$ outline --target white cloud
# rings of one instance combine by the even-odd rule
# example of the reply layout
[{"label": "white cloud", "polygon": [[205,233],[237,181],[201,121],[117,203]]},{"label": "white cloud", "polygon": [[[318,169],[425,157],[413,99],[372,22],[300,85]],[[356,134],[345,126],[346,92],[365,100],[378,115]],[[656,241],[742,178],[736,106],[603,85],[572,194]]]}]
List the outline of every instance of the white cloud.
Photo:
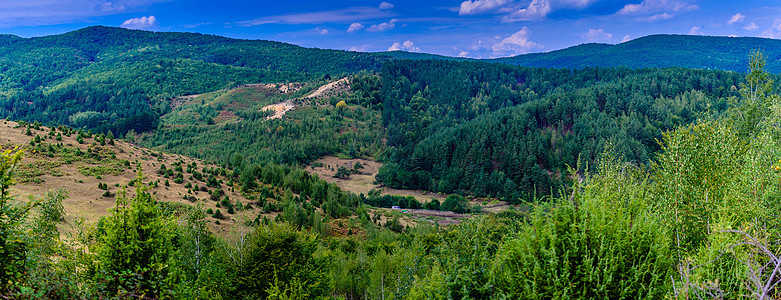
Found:
[{"label": "white cloud", "polygon": [[[468,47],[468,50],[474,51],[475,52],[485,50],[491,50],[492,47],[486,42],[482,40],[477,40],[479,41],[475,41],[472,45]],[[501,39],[500,35],[495,37],[497,39]]]},{"label": "white cloud", "polygon": [[104,12],[122,12],[126,10],[128,5],[124,4],[120,4],[113,2],[104,2],[104,3],[96,5],[94,9]]},{"label": "white cloud", "polygon": [[152,4],[166,0],[41,0],[0,0],[0,28],[23,26],[34,26],[89,22],[90,18],[126,13],[137,13],[145,11]]},{"label": "white cloud", "polygon": [[674,14],[666,13],[662,13],[660,14],[656,14],[651,16],[645,17],[640,17],[636,20],[651,22],[670,19],[676,16]]},{"label": "white cloud", "polygon": [[745,16],[740,13],[737,13],[731,17],[727,22],[727,24],[732,24],[740,22],[743,22],[745,18]]},{"label": "white cloud", "polygon": [[392,46],[388,48],[388,51],[401,51],[416,52],[420,52],[421,50],[420,48],[416,47],[412,41],[408,40],[402,43],[396,42],[391,45]]},{"label": "white cloud", "polygon": [[462,57],[463,58],[468,56],[469,54],[469,52],[467,51],[461,51],[458,55],[458,57]]},{"label": "white cloud", "polygon": [[158,26],[158,20],[153,15],[148,17],[134,18],[124,21],[120,27],[131,29],[144,29]]},{"label": "white cloud", "polygon": [[508,0],[479,0],[471,1],[467,0],[467,1],[462,2],[458,11],[460,15],[465,15],[478,14],[487,12],[491,12],[499,9],[512,2]]},{"label": "white cloud", "polygon": [[693,26],[688,33],[688,35],[703,35],[703,33],[701,31],[701,27],[697,26]]},{"label": "white cloud", "polygon": [[457,10],[460,16],[486,13],[505,14],[502,20],[505,22],[534,20],[545,18],[548,14],[556,10],[563,9],[582,9],[599,0],[526,0],[522,1],[504,0],[466,0],[461,3]]},{"label": "white cloud", "polygon": [[769,28],[767,30],[763,31],[761,35],[762,37],[779,39],[780,37],[781,39],[781,19],[776,18],[778,19],[774,19],[773,25]]},{"label": "white cloud", "polygon": [[687,1],[677,0],[644,0],[639,4],[627,4],[617,13],[622,14],[655,14],[661,12],[668,12],[689,11],[698,9],[698,6]]},{"label": "white cloud", "polygon": [[393,4],[386,2],[382,2],[381,4],[380,2],[379,9],[382,10],[386,10],[391,9],[395,6]]},{"label": "white cloud", "polygon": [[622,43],[630,41],[631,39],[630,35],[626,35],[622,38],[621,43]]},{"label": "white cloud", "polygon": [[320,29],[319,31],[321,35],[325,35],[329,33],[330,32],[326,29]]},{"label": "white cloud", "polygon": [[609,42],[612,38],[612,34],[610,33],[605,32],[604,30],[600,28],[601,29],[589,29],[588,32],[581,34],[581,38],[589,42]]},{"label": "white cloud", "polygon": [[377,32],[390,30],[394,28],[396,23],[398,22],[398,19],[392,19],[388,22],[386,22],[378,24],[371,25],[367,30],[371,32]]},{"label": "white cloud", "polygon": [[526,7],[515,10],[501,19],[503,22],[522,21],[529,21],[541,19],[545,17],[552,11],[551,4],[549,0],[532,0]]},{"label": "white cloud", "polygon": [[743,29],[750,31],[754,31],[758,29],[759,27],[753,22],[750,23],[743,27]]},{"label": "white cloud", "polygon": [[285,24],[316,24],[329,23],[348,22],[389,17],[395,15],[391,12],[381,10],[376,7],[353,7],[349,8],[335,10],[290,14],[264,17],[246,21],[236,22],[241,26],[253,26],[276,23]]},{"label": "white cloud", "polygon": [[615,14],[621,15],[636,16],[637,20],[650,22],[670,19],[675,17],[676,13],[695,10],[699,7],[691,2],[691,0],[644,0],[639,4],[627,4]]},{"label": "white cloud", "polygon": [[360,23],[355,22],[351,24],[347,30],[348,33],[352,33],[353,32],[362,30],[362,29],[366,27]]},{"label": "white cloud", "polygon": [[535,49],[540,49],[545,46],[534,42],[530,40],[532,31],[527,27],[525,25],[522,29],[492,46],[493,54],[502,55],[514,55],[527,53]]}]

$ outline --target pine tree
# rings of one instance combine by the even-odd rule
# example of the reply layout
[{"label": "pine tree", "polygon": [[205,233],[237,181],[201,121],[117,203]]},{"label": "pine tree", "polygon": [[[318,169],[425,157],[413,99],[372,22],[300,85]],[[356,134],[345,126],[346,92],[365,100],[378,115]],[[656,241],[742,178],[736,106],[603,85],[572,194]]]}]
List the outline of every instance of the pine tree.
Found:
[{"label": "pine tree", "polygon": [[[143,184],[136,184],[136,196],[129,200],[124,189],[119,194],[116,201],[116,207],[112,214],[105,219],[105,234],[99,238],[100,244],[97,252],[99,257],[99,271],[96,275],[96,281],[106,281],[109,296],[121,296],[123,292],[150,298],[166,297],[166,293],[169,289],[167,279],[169,271],[169,260],[174,251],[173,246],[174,223],[161,213],[160,209]],[[142,182],[143,177],[139,167],[138,175],[136,181]]]}]

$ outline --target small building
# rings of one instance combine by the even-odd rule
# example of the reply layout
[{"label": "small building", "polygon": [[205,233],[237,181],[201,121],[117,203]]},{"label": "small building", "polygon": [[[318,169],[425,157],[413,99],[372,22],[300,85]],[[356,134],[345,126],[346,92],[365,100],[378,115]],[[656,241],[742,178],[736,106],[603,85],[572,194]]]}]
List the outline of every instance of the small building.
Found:
[{"label": "small building", "polygon": [[399,210],[400,210],[400,207],[398,206],[392,206],[392,209]]}]

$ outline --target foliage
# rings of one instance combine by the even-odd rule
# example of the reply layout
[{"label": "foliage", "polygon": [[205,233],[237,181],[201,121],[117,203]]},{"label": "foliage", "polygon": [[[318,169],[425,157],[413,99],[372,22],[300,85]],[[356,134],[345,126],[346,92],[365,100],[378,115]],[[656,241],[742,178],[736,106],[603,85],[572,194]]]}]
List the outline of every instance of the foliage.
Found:
[{"label": "foliage", "polygon": [[66,190],[48,191],[44,198],[39,201],[40,205],[35,208],[36,214],[27,222],[25,234],[29,245],[26,255],[26,263],[28,270],[26,282],[20,285],[20,294],[24,295],[26,288],[33,295],[26,295],[32,298],[49,299],[62,299],[79,295],[80,291],[77,287],[78,280],[74,268],[77,255],[60,238],[60,233],[56,225],[64,222],[65,213],[62,202],[69,197]]},{"label": "foliage", "polygon": [[279,282],[292,284],[292,288],[304,288],[309,297],[317,297],[325,295],[326,288],[322,280],[323,275],[322,270],[323,263],[314,255],[317,248],[317,242],[314,235],[298,231],[287,225],[280,225],[258,226],[248,240],[247,249],[241,265],[235,266],[237,270],[236,285],[238,294],[242,297],[259,298],[265,298],[269,296],[269,292],[278,292]]},{"label": "foliage", "polygon": [[469,203],[467,199],[462,196],[457,194],[454,194],[447,197],[441,205],[441,209],[447,211],[451,211],[457,213],[465,213],[469,208]]},{"label": "foliage", "polygon": [[377,180],[389,187],[502,198],[515,203],[549,195],[567,181],[562,175],[568,165],[575,165],[579,159],[592,164],[610,141],[615,144],[617,155],[623,160],[647,163],[659,149],[656,139],[662,139],[662,132],[693,122],[699,117],[720,113],[726,109],[729,97],[738,96],[737,89],[732,88],[742,81],[737,73],[675,69],[586,68],[581,70],[534,69],[472,62],[421,61],[393,61],[385,64],[382,71],[383,119],[388,139],[386,153],[389,163],[380,169]]},{"label": "foliage", "polygon": [[[146,146],[164,149],[173,152],[193,156],[238,168],[246,164],[271,162],[289,165],[303,165],[326,155],[349,154],[353,148],[357,157],[370,157],[381,151],[383,134],[379,112],[362,107],[337,109],[332,106],[296,104],[296,109],[287,112],[283,118],[267,120],[265,116],[255,116],[253,112],[259,111],[266,105],[286,100],[296,95],[282,94],[258,88],[245,88],[226,93],[201,96],[204,102],[196,101],[178,107],[162,118],[163,127],[144,137],[140,142]],[[236,116],[213,125],[209,125],[202,121],[203,116],[232,115]],[[326,82],[310,82],[309,89]],[[255,97],[256,101],[247,101]]]},{"label": "foliage", "polygon": [[37,120],[49,124],[56,123],[88,128],[104,133],[110,131],[120,136],[131,130],[141,132],[157,128],[157,118],[167,111],[169,99],[176,96],[202,93],[252,83],[298,81],[316,78],[318,74],[338,75],[357,72],[365,69],[378,70],[381,62],[388,59],[384,56],[332,50],[308,49],[288,44],[266,41],[237,40],[202,34],[160,33],[95,26],[64,34],[28,39],[17,38],[3,47],[0,66],[4,80],[0,81],[0,115],[27,120]]},{"label": "foliage", "polygon": [[[770,105],[778,102],[780,96],[772,94],[773,80],[765,70],[766,58],[763,54],[757,51],[751,54],[749,62],[749,70],[746,76],[746,82],[740,84],[740,103],[733,103],[733,108],[730,112],[733,125],[741,136],[745,137],[758,131],[760,125],[770,113]],[[732,98],[732,102],[737,102],[737,99]]]},{"label": "foliage", "polygon": [[[121,296],[136,295],[144,297],[165,297],[170,291],[170,283],[166,280],[170,271],[170,260],[174,252],[173,237],[173,223],[162,212],[152,197],[147,191],[144,184],[136,184],[135,197],[128,199],[124,190],[120,192],[116,201],[117,205],[111,215],[104,219],[101,229],[105,234],[97,237],[98,245],[96,251],[98,258],[98,269],[94,276],[96,281],[106,281],[105,292],[111,296]],[[136,181],[140,182],[143,178],[140,171]]]},{"label": "foliage", "polygon": [[[186,176],[193,176],[183,188],[203,192],[229,215],[186,203],[157,201],[147,191],[142,176],[132,181],[136,192],[117,191],[117,206],[94,226],[74,218],[68,239],[59,238],[66,192],[52,192],[23,206],[13,203],[9,190],[14,178],[31,178],[64,164],[130,167],[130,161],[118,161],[99,144],[106,141],[103,135],[64,129],[92,145],[88,151],[44,143],[54,132],[33,139],[29,151],[48,163],[20,165],[21,151],[3,151],[0,163],[0,296],[11,298],[78,298],[289,299],[322,298],[366,299],[735,298],[747,295],[757,298],[777,297],[781,226],[781,108],[761,54],[754,54],[745,81],[733,73],[678,69],[644,70],[590,68],[576,71],[521,68],[472,62],[396,61],[386,63],[381,77],[367,73],[356,75],[353,88],[339,97],[307,100],[311,106],[290,112],[281,120],[265,120],[266,115],[250,113],[268,104],[296,98],[329,80],[326,75],[299,92],[283,95],[264,89],[241,88],[203,95],[174,109],[157,132],[125,135],[164,148],[192,151],[223,166],[212,168],[178,162],[158,168],[158,174],[182,185]],[[351,194],[295,166],[325,154],[388,158],[378,177],[385,184],[505,198],[521,205],[496,213],[475,214],[446,227],[368,206],[439,209],[462,212],[472,209],[460,193],[424,204],[411,197],[381,195],[376,189],[363,196]],[[125,55],[96,51],[95,64]],[[225,192],[239,190],[248,202],[230,201]],[[247,206],[262,207],[264,213],[245,220]],[[85,112],[74,116],[73,122],[86,122],[97,115]],[[208,230],[213,225],[234,227],[216,236]],[[389,147],[383,155],[381,117]],[[139,33],[143,36],[171,37],[165,34]],[[112,195],[104,182],[97,187]],[[333,106],[340,101],[346,102],[340,111]],[[238,63],[233,54],[221,58]],[[39,123],[23,124],[38,131]],[[359,171],[358,165],[342,173]]]},{"label": "foliage", "polygon": [[669,291],[670,277],[674,269],[674,261],[671,256],[670,242],[666,233],[665,224],[656,219],[648,207],[648,199],[644,197],[649,182],[643,171],[632,166],[624,166],[613,158],[607,157],[601,161],[597,175],[573,186],[573,194],[558,199],[550,205],[542,205],[536,208],[529,225],[521,229],[518,238],[507,241],[499,250],[497,256],[499,261],[492,271],[501,294],[511,298],[537,299],[560,298],[594,298],[617,299],[661,298]]},{"label": "foliage", "polygon": [[[679,266],[677,284],[679,296],[686,297],[753,295],[763,294],[753,281],[768,276],[765,265],[769,256],[747,245],[744,238],[752,237],[751,245],[764,247],[778,240],[780,224],[776,213],[781,197],[781,182],[774,163],[781,154],[775,133],[779,115],[768,108],[778,104],[764,102],[778,97],[774,95],[758,96],[767,91],[767,77],[762,77],[763,56],[755,53],[751,58],[751,69],[747,76],[748,83],[740,88],[744,98],[735,102],[722,120],[704,120],[698,124],[680,128],[667,134],[663,142],[663,150],[653,167],[654,185],[649,196],[654,200],[655,210],[663,220],[669,221],[670,236]],[[771,247],[769,254],[778,253],[778,247]]]},{"label": "foliage", "polygon": [[15,150],[4,150],[0,155],[0,293],[15,287],[19,280],[23,280],[23,277],[26,272],[25,261],[26,244],[20,235],[18,227],[25,217],[31,207],[31,203],[26,206],[19,206],[12,202],[10,194],[10,188],[14,183],[14,173],[18,165],[22,158],[23,151],[14,149]]},{"label": "foliage", "polygon": [[368,195],[363,197],[362,200],[363,203],[376,207],[389,208],[396,206],[403,209],[419,209],[424,207],[418,200],[411,196],[387,195],[380,195],[380,191],[376,190],[371,190]]}]

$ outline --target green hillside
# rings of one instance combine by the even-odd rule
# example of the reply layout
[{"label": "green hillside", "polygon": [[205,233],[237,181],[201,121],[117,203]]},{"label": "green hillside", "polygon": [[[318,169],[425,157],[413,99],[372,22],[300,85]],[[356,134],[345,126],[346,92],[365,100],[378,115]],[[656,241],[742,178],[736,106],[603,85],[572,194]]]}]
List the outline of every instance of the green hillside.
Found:
[{"label": "green hillside", "polygon": [[[17,119],[80,126],[102,132],[112,131],[121,135],[130,130],[145,131],[156,127],[156,118],[166,112],[167,102],[173,96],[203,93],[248,83],[297,81],[314,79],[320,76],[354,73],[363,70],[377,70],[388,57],[363,53],[305,48],[285,43],[254,40],[240,40],[200,34],[153,32],[94,26],[60,35],[25,39],[5,35],[0,41],[0,115]],[[91,119],[81,123],[77,122],[86,113]]]},{"label": "green hillside", "polygon": [[651,35],[615,45],[601,44],[585,44],[551,52],[528,54],[505,58],[499,58],[490,61],[523,66],[553,68],[615,67],[622,66],[637,68],[684,67],[684,68],[746,72],[747,60],[746,54],[752,50],[761,49],[768,56],[767,70],[772,73],[781,73],[781,40],[761,38],[739,37],[721,37],[678,35]]},{"label": "green hillside", "polygon": [[[365,53],[304,48],[277,42],[240,40],[189,33],[159,33],[103,27],[91,27],[61,35],[27,39],[0,35],[0,115],[23,121],[0,121],[0,299],[698,299],[779,298],[781,258],[781,97],[777,86],[778,54],[775,40],[676,36],[652,36],[617,45],[588,44],[559,51],[480,62],[409,52]],[[339,184],[369,173],[373,189],[364,194],[341,189]],[[388,188],[417,189],[406,194],[384,194]],[[423,201],[415,196],[438,194]],[[769,58],[752,50],[761,47]]]},{"label": "green hillside", "polygon": [[[244,40],[192,33],[154,32],[95,26],[59,35],[31,38],[22,38],[10,35],[0,36],[0,115],[14,119],[75,126],[105,133],[109,131],[120,136],[129,130],[146,131],[158,127],[158,118],[167,112],[168,101],[175,96],[204,93],[251,83],[292,82],[313,80],[355,73],[366,70],[377,72],[388,61],[404,59],[421,60],[473,60],[421,53],[393,52],[366,53],[307,48],[284,43],[258,40]],[[687,68],[744,72],[746,63],[745,54],[754,49],[763,49],[769,56],[767,68],[771,73],[781,73],[781,42],[769,39],[658,35],[641,38],[617,45],[587,44],[556,51],[489,60],[484,61],[543,68],[626,67],[637,68],[678,66]]]},{"label": "green hillside", "polygon": [[721,114],[731,100],[738,96],[737,88],[743,80],[739,73],[675,68],[653,69],[605,68],[588,68],[572,71],[560,69],[529,68],[479,62],[419,61],[401,60],[386,63],[382,73],[383,117],[387,140],[386,145],[387,164],[378,172],[377,180],[393,188],[418,189],[447,193],[463,193],[481,197],[499,197],[512,202],[548,196],[570,178],[563,176],[569,166],[594,163],[608,145],[614,145],[617,157],[624,162],[648,163],[656,154],[664,132],[694,122],[699,118]]}]

